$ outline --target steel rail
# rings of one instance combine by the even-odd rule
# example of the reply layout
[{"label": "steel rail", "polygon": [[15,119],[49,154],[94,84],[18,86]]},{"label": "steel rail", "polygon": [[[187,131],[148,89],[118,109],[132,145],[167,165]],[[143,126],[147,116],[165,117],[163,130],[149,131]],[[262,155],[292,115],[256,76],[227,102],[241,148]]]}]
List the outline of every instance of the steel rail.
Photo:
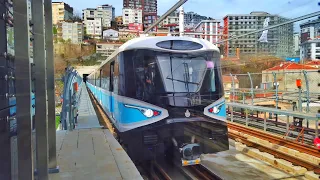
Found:
[{"label": "steel rail", "polygon": [[251,128],[247,128],[241,125],[236,124],[234,123],[228,122],[228,128],[234,130],[250,135],[251,135],[258,138],[269,141],[269,142],[290,148],[298,151],[304,153],[320,158],[320,155],[319,150],[311,146],[302,144],[297,142],[285,139],[275,135],[270,134],[260,130],[258,130]]},{"label": "steel rail", "polygon": [[170,178],[170,177],[160,165],[156,162],[151,162],[153,163],[153,167],[155,167],[158,172],[159,170],[159,172],[164,179],[167,180],[172,180],[172,178]]},{"label": "steel rail", "polygon": [[290,162],[294,165],[304,167],[309,171],[314,171],[315,173],[319,173],[320,171],[320,166],[318,165],[311,164],[311,163],[304,160],[299,159],[289,155],[287,153],[283,152],[275,151],[275,150],[258,144],[253,142],[249,141],[246,137],[240,136],[231,132],[229,132],[229,136],[230,138],[242,143],[243,143],[250,147],[253,147],[260,150],[260,151],[265,152],[271,154],[275,157],[277,158],[286,160]]},{"label": "steel rail", "polygon": [[193,166],[188,166],[184,167],[186,170],[195,176],[201,178],[199,179],[208,180],[218,180],[222,179],[208,169],[202,165],[191,165]]}]

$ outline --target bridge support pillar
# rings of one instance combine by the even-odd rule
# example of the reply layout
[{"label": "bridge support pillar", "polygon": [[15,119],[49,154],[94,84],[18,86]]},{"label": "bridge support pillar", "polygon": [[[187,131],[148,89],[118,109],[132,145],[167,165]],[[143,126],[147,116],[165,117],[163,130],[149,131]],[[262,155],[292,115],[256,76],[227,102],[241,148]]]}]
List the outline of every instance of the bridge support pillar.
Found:
[{"label": "bridge support pillar", "polygon": [[59,172],[59,167],[57,166],[56,149],[56,136],[55,113],[55,96],[54,71],[53,48],[53,35],[52,31],[53,27],[52,22],[52,1],[50,0],[43,0],[44,7],[45,25],[45,37],[46,57],[47,79],[47,97],[48,107],[47,105],[48,111],[48,163],[49,173]]},{"label": "bridge support pillar", "polygon": [[33,135],[32,131],[33,125],[32,127],[31,98],[32,98],[31,91],[31,72],[30,51],[29,47],[30,43],[30,31],[28,13],[28,6],[26,0],[15,0],[13,1],[14,32],[14,42],[15,64],[15,74],[16,78],[15,85],[16,93],[16,97],[17,137],[17,142],[13,143],[17,145],[17,153],[14,159],[14,165],[18,165],[13,169],[15,175],[12,179],[34,180],[34,159],[33,152],[34,150],[32,134]]},{"label": "bridge support pillar", "polygon": [[36,162],[37,178],[43,180],[49,179],[48,174],[48,116],[47,112],[48,108],[47,95],[47,71],[46,60],[47,62],[46,53],[45,43],[44,18],[44,12],[45,12],[42,0],[38,1],[32,0],[31,2],[33,29],[33,56],[35,67],[35,95],[36,99],[35,118],[36,140]]}]

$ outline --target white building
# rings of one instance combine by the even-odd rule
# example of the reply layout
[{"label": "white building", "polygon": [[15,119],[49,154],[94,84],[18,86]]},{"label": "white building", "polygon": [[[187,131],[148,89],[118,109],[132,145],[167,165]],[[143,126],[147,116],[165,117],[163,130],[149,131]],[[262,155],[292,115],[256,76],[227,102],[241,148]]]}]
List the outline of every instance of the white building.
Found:
[{"label": "white building", "polygon": [[[212,19],[213,20],[203,20],[195,26],[195,32],[199,32],[205,34],[204,36],[200,35],[197,35],[196,37],[208,40],[209,41],[214,44],[216,44],[219,40],[220,42],[222,31],[220,27],[220,22],[221,21]],[[207,34],[209,34],[208,36]]]},{"label": "white building", "polygon": [[122,43],[106,42],[101,42],[96,44],[96,53],[106,57],[107,58],[117,49],[122,45]]},{"label": "white building", "polygon": [[295,33],[293,37],[294,39],[294,51],[295,55],[299,55],[299,54],[300,50],[299,52],[300,48],[299,46],[300,42],[300,35],[297,33]]},{"label": "white building", "polygon": [[90,18],[101,18],[102,22],[102,26],[105,27],[111,27],[111,21],[114,21],[115,19],[115,8],[110,5],[109,5],[105,4],[107,5],[103,5],[96,7],[98,8],[88,8],[83,10],[83,16],[84,24],[86,24],[89,17]]},{"label": "white building", "polygon": [[128,25],[130,23],[137,23],[142,24],[143,22],[142,23],[143,18],[142,14],[142,10],[140,9],[123,8],[122,14],[123,24],[124,25]]},{"label": "white building", "polygon": [[300,30],[301,28],[300,35],[301,42],[300,47],[300,56],[301,60],[313,60],[320,59],[320,18],[315,20],[306,22],[302,24],[300,24]]},{"label": "white building", "polygon": [[165,25],[172,24],[176,24],[178,28],[179,22],[179,13],[180,12],[176,11],[172,13],[168,16],[160,23],[162,27]]},{"label": "white building", "polygon": [[300,58],[303,60],[320,60],[320,39],[314,39],[316,40],[312,40],[306,41],[300,44],[301,48],[300,49]]},{"label": "white building", "polygon": [[58,23],[58,30],[59,28],[58,37],[59,37],[66,41],[68,41],[70,38],[71,43],[76,44],[81,44],[83,39],[84,34],[84,30],[82,22],[67,22],[66,21]]},{"label": "white building", "polygon": [[85,25],[86,29],[86,34],[92,37],[97,39],[101,39],[102,33],[102,18],[87,18]]},{"label": "white building", "polygon": [[103,33],[103,39],[108,40],[119,40],[119,32],[115,30],[111,29],[107,29],[109,30],[104,30]]},{"label": "white building", "polygon": [[73,17],[73,8],[69,5],[63,2],[52,2],[52,18],[53,24],[57,24],[60,21],[67,20],[71,20]]}]

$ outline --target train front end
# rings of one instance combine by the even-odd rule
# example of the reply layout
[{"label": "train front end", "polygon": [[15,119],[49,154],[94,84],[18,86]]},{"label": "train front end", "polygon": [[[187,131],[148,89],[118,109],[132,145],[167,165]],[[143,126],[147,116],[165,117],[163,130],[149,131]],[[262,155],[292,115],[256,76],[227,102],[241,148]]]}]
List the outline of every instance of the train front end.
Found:
[{"label": "train front end", "polygon": [[122,123],[119,127],[123,141],[127,147],[128,153],[132,159],[137,160],[153,159],[157,156],[164,156],[170,159],[178,159],[183,166],[199,164],[201,154],[213,153],[228,150],[229,146],[226,119],[226,108],[225,104],[222,77],[220,70],[220,54],[218,48],[204,40],[189,38],[173,38],[169,40],[160,40],[149,46],[149,48],[139,49],[124,50],[120,56],[120,70],[123,66],[123,87],[125,96],[123,113],[129,112],[126,120],[130,119],[131,123],[126,124]]}]

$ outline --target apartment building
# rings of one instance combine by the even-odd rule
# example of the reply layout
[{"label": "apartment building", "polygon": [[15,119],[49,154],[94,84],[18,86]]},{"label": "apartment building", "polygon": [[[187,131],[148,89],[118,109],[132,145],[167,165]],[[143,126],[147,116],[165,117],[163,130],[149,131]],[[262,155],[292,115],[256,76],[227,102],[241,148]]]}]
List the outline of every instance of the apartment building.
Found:
[{"label": "apartment building", "polygon": [[[192,12],[185,12],[184,15],[184,24],[189,27],[194,27],[199,24],[202,20],[210,20],[211,18],[204,16],[202,16],[196,13]],[[179,14],[178,15],[179,17]]]},{"label": "apartment building", "polygon": [[300,59],[303,60],[315,60],[320,59],[320,18],[318,18],[318,19],[306,22],[302,24],[300,24],[300,37],[301,42],[300,47]]},{"label": "apartment building", "polygon": [[[138,9],[142,9],[142,13],[143,17],[142,19],[144,28],[146,28],[153,24],[156,21],[157,17],[157,0],[147,0],[143,1],[139,0],[123,0],[123,8]],[[155,28],[151,30],[156,32],[156,28]]]},{"label": "apartment building", "polygon": [[71,41],[71,43],[76,44],[81,44],[83,40],[84,32],[84,28],[82,22],[63,21],[57,24],[57,36],[58,40],[60,38],[66,41]]},{"label": "apartment building", "polygon": [[108,28],[111,27],[111,22],[115,20],[115,8],[110,5],[106,4],[104,5],[99,6],[96,8],[88,8],[83,10],[83,16],[84,24],[87,24],[87,21],[89,17],[91,21],[92,18],[100,18],[102,22],[102,27]]},{"label": "apartment building", "polygon": [[85,25],[86,29],[86,33],[87,35],[93,37],[91,38],[101,39],[102,35],[103,26],[102,25],[102,18],[87,18],[86,21]]},{"label": "apartment building", "polygon": [[223,30],[221,24],[220,26],[220,21],[216,20],[202,20],[201,22],[196,25],[194,29],[196,31],[194,32],[199,32],[205,35],[196,35],[197,38],[200,38],[205,39],[216,45],[217,45],[217,41],[218,43],[221,39],[222,32]]},{"label": "apartment building", "polygon": [[124,43],[116,42],[100,42],[96,44],[96,53],[101,54],[101,55],[106,57],[107,58],[116,50]]},{"label": "apartment building", "polygon": [[119,32],[115,30],[111,29],[107,29],[109,30],[104,30],[103,33],[103,39],[106,40],[114,40],[112,41],[116,40],[119,40]]},{"label": "apartment building", "polygon": [[73,8],[69,5],[67,3],[61,2],[52,2],[52,21],[55,26],[59,21],[70,20],[73,18]]},{"label": "apartment building", "polygon": [[160,27],[167,28],[169,28],[171,33],[174,29],[179,28],[179,13],[180,12],[176,11],[172,13],[168,16],[160,23]]},{"label": "apartment building", "polygon": [[[282,26],[268,30],[267,37],[267,42],[259,42],[258,39],[262,36],[262,32],[240,37],[236,39],[228,41],[224,45],[224,56],[235,56],[238,47],[241,55],[248,54],[256,54],[261,53],[275,56],[283,58],[286,57],[291,57],[293,54],[293,45],[294,47],[293,38],[293,24],[289,24]],[[247,33],[258,29],[262,29],[266,18],[269,18],[269,26],[281,23],[286,21],[290,19],[282,17],[278,15],[273,15],[266,12],[252,12],[249,14],[228,14],[223,18],[224,22],[223,36],[226,40],[231,37]]]},{"label": "apartment building", "polygon": [[135,9],[127,8],[123,8],[122,15],[123,25],[129,25],[131,23],[135,23],[142,24],[143,22],[142,23],[143,18],[142,13],[142,9]]},{"label": "apartment building", "polygon": [[293,36],[294,41],[293,39],[294,43],[294,47],[293,45],[294,50],[294,54],[295,56],[299,56],[300,54],[300,46],[299,48],[300,44],[300,34],[298,33],[294,33],[294,38]]}]

